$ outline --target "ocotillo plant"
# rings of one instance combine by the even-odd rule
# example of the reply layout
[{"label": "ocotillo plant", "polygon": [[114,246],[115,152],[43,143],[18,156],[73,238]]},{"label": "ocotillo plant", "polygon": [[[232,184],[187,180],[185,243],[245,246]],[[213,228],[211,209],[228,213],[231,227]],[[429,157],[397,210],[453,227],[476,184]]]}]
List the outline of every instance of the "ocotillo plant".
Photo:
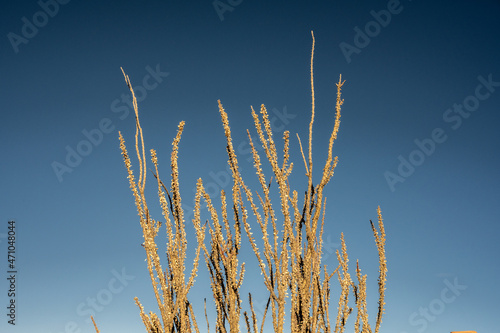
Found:
[{"label": "ocotillo plant", "polygon": [[[216,311],[215,332],[241,332],[240,321],[245,323],[247,332],[263,332],[266,315],[270,310],[274,332],[344,332],[350,315],[353,310],[349,296],[352,290],[356,312],[354,332],[373,332],[368,320],[366,285],[367,275],[362,275],[357,262],[355,283],[349,274],[347,249],[343,234],[341,234],[341,250],[337,252],[338,266],[332,273],[321,263],[326,201],[324,190],[334,173],[338,158],[333,156],[333,145],[339,130],[342,104],[341,91],[344,84],[341,77],[336,85],[337,95],[333,128],[329,138],[326,159],[318,185],[313,182],[312,132],[315,119],[315,107],[313,65],[315,40],[313,35],[310,67],[312,102],[307,155],[297,134],[307,180],[307,187],[301,200],[297,191],[291,189],[289,179],[294,165],[290,160],[290,135],[288,131],[283,132],[284,150],[279,158],[268,113],[263,104],[259,115],[251,108],[255,128],[261,145],[273,174],[269,178],[264,173],[261,157],[249,131],[248,133],[255,169],[260,185],[260,193],[249,188],[241,173],[233,144],[228,116],[219,100],[218,104],[226,139],[226,148],[233,181],[230,199],[222,189],[220,215],[200,179],[197,183],[193,223],[198,238],[193,267],[187,280],[185,272],[187,242],[184,212],[181,203],[178,161],[178,149],[185,122],[179,124],[171,155],[171,178],[169,190],[160,177],[156,152],[152,149],[150,153],[167,235],[166,270],[162,266],[156,239],[162,223],[152,218],[147,204],[145,190],[147,167],[144,139],[136,100],[129,77],[124,73],[126,82],[132,94],[136,120],[135,148],[139,166],[139,179],[136,181],[123,135],[119,133],[120,144],[143,233],[147,264],[160,315],[153,312],[146,314],[139,300],[134,298],[147,332],[200,332],[188,295],[197,274],[200,254],[203,253],[208,272]],[[239,262],[243,229],[258,262],[269,297],[259,326],[251,295],[249,295],[249,312],[241,312],[243,302],[240,295],[240,288],[243,282],[245,265]],[[379,332],[384,311],[386,282],[385,232],[380,208],[377,208],[378,226],[371,224],[379,257],[379,299],[374,332]],[[340,287],[335,324],[330,323],[330,280],[336,273]],[[259,226],[263,241],[261,251],[253,235],[247,208],[251,211]],[[204,224],[201,220],[202,200],[206,206],[211,219]],[[270,187],[274,183],[279,195],[279,203],[273,202]],[[204,243],[207,224],[210,232],[210,247]],[[285,328],[285,318],[289,316],[289,328]],[[208,332],[210,326],[204,303]]]}]

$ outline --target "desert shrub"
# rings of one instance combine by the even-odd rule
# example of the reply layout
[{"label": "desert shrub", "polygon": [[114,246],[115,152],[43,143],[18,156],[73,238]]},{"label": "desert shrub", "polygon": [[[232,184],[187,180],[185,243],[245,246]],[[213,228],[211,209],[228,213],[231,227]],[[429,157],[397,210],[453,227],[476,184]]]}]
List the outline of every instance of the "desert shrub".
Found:
[{"label": "desert shrub", "polygon": [[[179,144],[185,123],[179,123],[171,155],[171,178],[169,187],[162,181],[159,172],[156,151],[151,149],[150,154],[167,236],[166,269],[162,265],[156,239],[162,223],[151,216],[146,199],[145,188],[147,173],[145,145],[136,100],[129,77],[124,73],[125,80],[132,94],[136,118],[135,148],[139,166],[139,180],[135,177],[123,135],[119,133],[120,145],[143,233],[147,265],[158,307],[159,315],[151,311],[147,314],[138,298],[134,298],[147,332],[199,332],[199,327],[191,304],[188,297],[199,268],[199,260],[202,253],[208,270],[216,311],[215,332],[241,332],[240,323],[244,323],[248,332],[263,332],[265,319],[270,311],[274,332],[344,332],[348,318],[354,310],[349,303],[354,302],[356,313],[354,332],[372,332],[368,319],[366,285],[367,278],[356,263],[356,283],[348,271],[348,255],[343,234],[341,234],[341,249],[337,252],[338,266],[332,273],[321,263],[326,201],[323,191],[333,175],[338,159],[333,156],[333,145],[339,130],[342,104],[341,91],[344,82],[340,76],[337,86],[335,121],[329,138],[327,155],[319,183],[313,184],[312,131],[315,118],[313,64],[315,40],[312,34],[311,75],[312,107],[306,156],[299,135],[297,141],[301,152],[307,179],[307,186],[301,194],[291,189],[289,179],[294,165],[289,156],[290,136],[288,130],[283,133],[283,154],[279,158],[266,107],[262,105],[259,114],[251,107],[255,128],[266,159],[272,171],[272,176],[265,176],[260,155],[249,131],[248,136],[253,156],[254,165],[260,186],[259,191],[251,190],[241,174],[233,144],[228,116],[219,100],[218,105],[226,140],[226,147],[233,183],[231,193],[227,194],[222,190],[220,194],[221,206],[218,210],[203,185],[202,178],[197,181],[193,223],[197,239],[197,245],[192,269],[188,277],[185,272],[187,255],[186,223],[181,202],[178,161]],[[242,311],[243,302],[240,292],[246,265],[239,261],[243,231],[260,266],[264,286],[269,294],[265,310],[259,324],[254,310],[251,293],[248,296],[248,311]],[[379,332],[383,314],[387,267],[385,253],[385,232],[380,208],[377,208],[378,225],[371,224],[379,257],[379,299],[374,332]],[[330,322],[330,280],[336,274],[340,288],[335,322]],[[249,211],[256,220],[262,236],[262,250],[258,245],[249,222]],[[201,222],[202,206],[206,206],[211,220],[205,223]],[[277,188],[279,203],[273,202],[270,192],[271,184]],[[290,327],[285,328],[288,303]],[[207,227],[210,239],[209,247],[205,242]],[[208,332],[210,328],[205,303],[205,315]],[[350,302],[351,291],[355,299]]]}]

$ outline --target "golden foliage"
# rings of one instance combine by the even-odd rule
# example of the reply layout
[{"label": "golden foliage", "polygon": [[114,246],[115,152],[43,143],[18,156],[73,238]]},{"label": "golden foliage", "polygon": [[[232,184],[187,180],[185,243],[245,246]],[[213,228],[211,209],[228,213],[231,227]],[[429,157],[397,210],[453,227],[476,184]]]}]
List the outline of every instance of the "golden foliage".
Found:
[{"label": "golden foliage", "polygon": [[[200,178],[197,182],[193,222],[198,242],[190,276],[186,283],[185,270],[187,243],[183,210],[181,204],[178,161],[178,148],[185,122],[179,124],[177,134],[172,144],[170,192],[160,178],[156,151],[150,151],[158,188],[158,195],[167,231],[166,271],[161,267],[156,238],[162,223],[151,218],[145,196],[146,164],[144,142],[136,100],[129,77],[124,73],[126,82],[133,96],[136,121],[135,147],[139,165],[139,179],[136,183],[124,138],[119,134],[120,144],[143,233],[147,265],[161,317],[152,312],[146,314],[139,300],[135,298],[147,332],[198,332],[198,326],[187,296],[197,274],[200,253],[203,252],[208,271],[217,315],[215,326],[215,332],[240,332],[240,320],[244,320],[247,331],[257,333],[259,329],[251,295],[249,293],[249,314],[245,310],[241,317],[242,303],[239,292],[245,272],[245,264],[238,261],[241,245],[241,232],[243,228],[260,267],[264,285],[270,295],[261,321],[260,332],[263,332],[266,315],[270,311],[275,332],[344,332],[348,318],[354,309],[349,306],[349,296],[352,288],[357,313],[354,325],[355,332],[372,332],[368,319],[366,299],[366,275],[362,276],[358,262],[356,266],[356,284],[348,271],[348,255],[343,233],[341,237],[341,252],[337,251],[338,267],[330,274],[321,262],[326,201],[323,195],[324,188],[333,176],[339,158],[333,156],[333,145],[339,130],[342,103],[341,90],[344,82],[340,76],[337,84],[336,115],[328,146],[328,150],[320,181],[316,186],[313,181],[312,132],[315,116],[313,65],[315,39],[312,34],[311,73],[312,112],[309,125],[308,154],[306,159],[300,138],[297,134],[308,181],[302,204],[299,203],[298,192],[290,189],[289,178],[294,165],[289,160],[289,131],[283,133],[284,146],[282,160],[280,164],[267,110],[262,104],[259,115],[251,108],[255,129],[273,174],[270,182],[264,173],[261,158],[249,132],[248,136],[253,156],[254,165],[260,185],[260,193],[249,188],[240,173],[237,156],[232,143],[231,129],[227,114],[219,100],[218,104],[226,139],[226,146],[233,182],[229,203],[226,193],[221,191],[220,217]],[[378,208],[378,229],[371,223],[379,256],[379,304],[374,333],[379,332],[384,306],[386,277],[385,234],[380,208]],[[330,280],[336,273],[338,278],[340,290],[335,327],[330,325]],[[259,249],[250,224],[246,204],[252,212],[262,233],[263,249]],[[270,187],[273,182],[277,185],[280,200],[278,213],[271,199]],[[201,223],[202,199],[206,205],[211,222]],[[287,297],[290,303],[290,328],[285,330],[285,324]],[[207,223],[210,236],[210,248],[204,244]],[[233,216],[232,224],[227,209],[228,203]],[[208,332],[210,327],[204,303]]]}]

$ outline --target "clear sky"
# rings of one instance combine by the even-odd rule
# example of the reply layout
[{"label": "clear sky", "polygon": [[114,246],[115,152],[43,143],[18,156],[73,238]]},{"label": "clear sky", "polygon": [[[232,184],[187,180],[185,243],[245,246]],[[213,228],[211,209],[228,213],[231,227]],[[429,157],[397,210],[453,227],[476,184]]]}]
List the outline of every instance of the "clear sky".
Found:
[{"label": "clear sky", "polygon": [[[311,106],[309,75],[311,29],[316,37],[315,67],[316,117],[313,148],[318,172],[323,162],[334,116],[335,86],[340,73],[345,80],[342,122],[334,151],[340,161],[328,190],[325,263],[333,270],[336,260],[329,252],[335,250],[342,231],[345,235],[353,269],[356,257],[368,279],[368,305],[373,323],[377,306],[377,255],[368,220],[376,220],[376,206],[382,207],[387,235],[388,282],[382,332],[411,333],[475,330],[479,333],[498,332],[500,253],[498,210],[499,200],[500,50],[498,40],[500,9],[499,1],[291,1],[73,1],[35,0],[4,2],[0,14],[2,36],[0,89],[3,102],[1,115],[0,212],[0,332],[94,332],[88,318],[93,312],[102,332],[141,332],[145,331],[132,297],[139,296],[148,311],[156,310],[146,265],[140,226],[119,148],[118,130],[123,132],[130,148],[133,142],[134,122],[120,66],[128,73],[136,89],[147,148],[156,148],[165,177],[168,173],[171,143],[181,119],[187,121],[180,147],[181,187],[184,203],[192,203],[196,179],[201,176],[213,192],[232,189],[227,181],[224,136],[216,102],[220,98],[229,115],[242,171],[252,178],[254,174],[245,141],[246,129],[252,129],[251,106],[267,105],[278,139],[285,128],[291,132],[295,177],[305,174],[294,133],[306,139]],[[7,230],[9,219],[16,219],[16,327],[7,324]],[[241,256],[248,266],[242,293],[253,291],[256,302],[262,304],[267,298],[251,252]],[[203,298],[211,299],[206,267],[202,265],[191,299],[204,330]],[[335,311],[338,293],[332,289],[331,310]],[[156,190],[151,185],[150,201],[156,204]],[[188,237],[194,238],[188,213]],[[211,319],[215,310],[209,306]]]}]

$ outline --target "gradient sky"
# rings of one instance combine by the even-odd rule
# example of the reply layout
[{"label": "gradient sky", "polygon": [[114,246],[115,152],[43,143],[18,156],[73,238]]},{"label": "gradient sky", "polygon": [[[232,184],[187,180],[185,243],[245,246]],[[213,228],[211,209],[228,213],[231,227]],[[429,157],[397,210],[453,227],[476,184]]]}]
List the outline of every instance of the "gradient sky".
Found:
[{"label": "gradient sky", "polygon": [[[118,130],[123,131],[129,147],[133,147],[134,121],[127,100],[128,92],[120,67],[126,71],[136,89],[147,148],[157,148],[163,175],[168,176],[171,143],[181,119],[186,121],[179,156],[183,201],[192,204],[196,179],[201,176],[214,192],[231,188],[226,179],[225,139],[216,104],[219,98],[228,113],[243,172],[250,178],[254,176],[246,144],[246,128],[252,129],[251,106],[267,105],[278,139],[285,128],[291,132],[295,178],[305,174],[294,133],[306,140],[311,107],[309,72],[311,29],[316,36],[315,68],[316,118],[313,148],[317,171],[321,170],[334,117],[335,87],[339,74],[346,80],[343,90],[344,103],[339,137],[333,149],[340,161],[328,189],[325,262],[333,271],[337,260],[328,252],[336,249],[341,231],[345,234],[352,267],[358,257],[364,273],[368,274],[368,305],[373,326],[377,305],[377,255],[368,220],[376,220],[376,206],[381,205],[387,233],[388,280],[382,332],[411,333],[475,330],[479,333],[498,332],[500,253],[498,211],[499,199],[500,51],[498,40],[500,9],[499,1],[320,1],[219,1],[214,4],[230,9],[218,13],[212,1],[61,1],[57,8],[52,0],[4,2],[0,17],[2,32],[0,85],[4,102],[1,114],[0,269],[0,332],[94,332],[88,318],[93,310],[101,332],[141,332],[145,331],[132,297],[139,296],[148,311],[156,309],[144,259],[141,230],[119,148]],[[18,307],[16,327],[6,324],[7,284],[6,237],[8,219],[17,220]],[[258,305],[268,300],[252,252],[241,256],[248,266],[242,296],[251,290]],[[207,271],[203,263],[191,296],[200,325],[204,330],[203,298],[211,299]],[[332,318],[337,304],[338,289],[332,288]],[[150,176],[150,202],[156,206],[156,192]],[[68,157],[69,151],[79,151],[87,156]],[[188,237],[195,236],[187,214]],[[66,167],[58,175],[53,166]],[[209,306],[209,316],[213,319],[214,309]]]}]

